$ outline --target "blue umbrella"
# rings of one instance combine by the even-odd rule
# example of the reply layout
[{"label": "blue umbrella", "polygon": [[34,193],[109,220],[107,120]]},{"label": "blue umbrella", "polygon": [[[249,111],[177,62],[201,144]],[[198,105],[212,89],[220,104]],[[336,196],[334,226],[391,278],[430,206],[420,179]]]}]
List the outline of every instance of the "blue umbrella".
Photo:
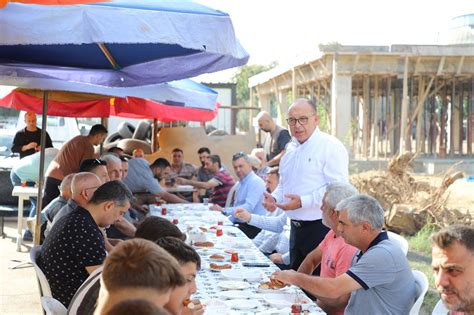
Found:
[{"label": "blue umbrella", "polygon": [[[0,12],[0,65],[14,67],[19,71],[18,75],[30,84],[34,84],[37,79],[45,76],[57,79],[112,87],[117,86],[126,87],[166,82],[196,76],[200,74],[213,72],[245,64],[249,56],[236,39],[232,23],[228,14],[188,1],[174,1],[146,0],[130,1],[117,0],[109,2],[79,5],[47,6],[16,3],[11,3]],[[0,73],[2,84],[11,84],[7,78],[12,75],[9,69],[2,67]]]},{"label": "blue umbrella", "polygon": [[[11,3],[0,11],[0,84],[43,89],[89,92],[83,86],[100,89],[129,88],[152,85],[196,76],[242,65],[248,61],[248,55],[236,39],[230,17],[225,13],[188,1],[139,0],[135,1],[114,0],[104,3],[77,5],[51,6]],[[43,130],[46,130],[46,120],[48,95],[45,91],[43,107]],[[44,158],[40,163],[39,196],[42,188]],[[35,244],[39,243],[39,234],[35,233]],[[45,136],[43,132],[41,143],[45,143]],[[36,229],[39,233],[39,219]],[[42,206],[39,199],[38,207]]]}]

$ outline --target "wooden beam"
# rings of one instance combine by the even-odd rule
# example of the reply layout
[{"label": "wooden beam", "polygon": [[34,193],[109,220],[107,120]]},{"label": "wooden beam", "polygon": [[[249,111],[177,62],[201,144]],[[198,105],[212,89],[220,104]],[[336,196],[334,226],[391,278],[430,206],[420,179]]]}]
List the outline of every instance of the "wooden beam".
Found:
[{"label": "wooden beam", "polygon": [[406,149],[406,136],[407,132],[408,102],[408,66],[409,60],[408,56],[405,56],[404,68],[403,83],[402,97],[401,112],[401,121],[399,150],[399,154],[402,154]]},{"label": "wooden beam", "polygon": [[369,116],[370,104],[369,100],[370,96],[370,84],[369,77],[364,75],[363,82],[363,118],[364,116],[363,123],[363,139],[362,154],[364,158],[368,158],[369,136],[370,136],[369,131]]},{"label": "wooden beam", "polygon": [[[424,130],[423,111],[419,110],[417,115],[416,132],[416,153],[421,153],[424,149],[424,145],[425,141],[424,136]],[[421,108],[424,108],[424,106],[427,94],[424,90],[425,90],[425,81],[423,76],[420,76],[418,80],[418,101],[417,110],[419,107],[420,101],[422,105]],[[428,89],[431,87],[429,85]]]},{"label": "wooden beam", "polygon": [[461,56],[459,61],[456,73],[457,76],[459,76],[461,72],[465,57],[466,56]]},{"label": "wooden beam", "polygon": [[357,70],[358,65],[360,57],[360,54],[356,54],[356,56],[355,56],[352,68],[352,72],[354,72],[354,74]]},{"label": "wooden beam", "polygon": [[414,73],[415,76],[418,75],[419,67],[419,65],[421,61],[422,57],[420,56],[419,56],[416,61]]},{"label": "wooden beam", "polygon": [[450,112],[449,133],[450,131],[449,140],[449,156],[453,158],[455,151],[455,130],[454,126],[455,112],[455,99],[456,81],[455,76],[453,76],[452,81],[451,91],[450,104]]},{"label": "wooden beam", "polygon": [[371,62],[369,69],[369,72],[372,73],[373,71],[373,70],[375,63],[376,59],[376,55],[372,55]]},{"label": "wooden beam", "polygon": [[316,60],[318,61],[318,62],[324,70],[325,72],[329,72],[329,71],[326,66],[321,60],[321,59]]}]

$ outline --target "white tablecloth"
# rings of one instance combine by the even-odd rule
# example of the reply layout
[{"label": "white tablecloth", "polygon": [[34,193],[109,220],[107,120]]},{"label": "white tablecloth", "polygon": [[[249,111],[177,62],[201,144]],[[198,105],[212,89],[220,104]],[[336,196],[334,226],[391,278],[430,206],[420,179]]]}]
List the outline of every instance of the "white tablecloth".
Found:
[{"label": "white tablecloth", "polygon": [[[202,259],[202,267],[196,278],[198,289],[193,298],[199,299],[204,303],[217,300],[226,301],[227,305],[234,303],[221,295],[226,289],[220,287],[224,281],[242,281],[248,284],[248,288],[242,290],[246,299],[257,300],[260,306],[247,310],[237,309],[246,307],[246,302],[239,303],[240,305],[229,307],[228,314],[289,314],[289,309],[285,307],[272,305],[267,302],[266,294],[283,293],[297,297],[297,300],[306,300],[310,302],[302,305],[303,309],[309,310],[311,314],[318,313],[324,313],[315,303],[311,302],[299,288],[293,286],[278,290],[269,290],[263,291],[258,289],[260,282],[267,282],[270,274],[279,269],[262,253],[255,247],[250,239],[219,212],[210,210],[202,204],[165,204],[167,214],[164,217],[170,220],[177,219],[179,227],[184,234],[192,227],[194,232],[201,227],[209,230],[198,236],[202,238],[204,234],[207,241],[213,242],[215,246],[211,248],[195,247]],[[241,279],[224,277],[220,271],[214,271],[209,268],[211,262],[219,264],[227,263],[232,265],[232,270],[240,270],[242,275]],[[241,263],[265,263],[269,267],[244,267]],[[162,216],[161,207],[151,206],[151,215]],[[208,257],[214,253],[224,256],[226,261],[214,261]],[[239,263],[230,263],[231,251],[237,252],[239,257]],[[221,227],[225,235],[217,237],[215,232],[217,227]],[[222,221],[225,225],[217,226],[218,221]],[[226,283],[230,285],[239,284],[234,282]],[[214,312],[205,312],[209,315]],[[250,277],[256,279],[244,279]],[[219,315],[225,314],[219,311]]]}]

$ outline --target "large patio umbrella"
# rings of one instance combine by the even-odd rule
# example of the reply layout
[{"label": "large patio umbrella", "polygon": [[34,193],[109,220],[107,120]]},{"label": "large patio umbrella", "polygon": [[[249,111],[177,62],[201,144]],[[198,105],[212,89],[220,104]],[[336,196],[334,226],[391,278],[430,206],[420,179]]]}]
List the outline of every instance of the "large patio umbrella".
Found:
[{"label": "large patio umbrella", "polygon": [[42,88],[35,83],[38,79],[50,78],[109,87],[128,87],[166,82],[196,76],[200,74],[213,72],[245,64],[249,56],[236,39],[232,23],[228,14],[188,1],[137,0],[133,1],[116,0],[93,4],[47,6],[30,4],[10,3],[0,11],[0,84],[37,88]]},{"label": "large patio umbrella", "polygon": [[[230,17],[225,13],[188,1],[139,0],[135,1],[114,0],[109,2],[92,4],[50,6],[10,3],[0,11],[0,84],[39,89],[89,92],[81,85],[79,90],[74,88],[73,83],[109,88],[146,86],[195,76],[245,64],[249,56],[236,40]],[[48,93],[44,92],[43,106],[43,131],[46,127]],[[43,158],[40,167],[39,196],[43,185]],[[39,238],[35,236],[35,243],[39,243]],[[45,142],[44,132],[41,144]],[[42,145],[42,154],[44,157],[44,145]],[[115,95],[110,93],[100,93],[107,95]]]},{"label": "large patio umbrella", "polygon": [[[163,122],[178,121],[193,121],[202,122],[209,121],[215,118],[217,114],[217,92],[203,85],[190,80],[182,80],[160,85],[158,90],[161,94],[159,100],[134,97],[117,97],[98,94],[76,92],[54,91],[48,91],[48,114],[53,116],[74,117],[104,117],[115,116],[131,118],[140,118],[155,119]],[[0,106],[43,114],[43,90],[19,88],[5,95],[0,95]],[[148,87],[139,88],[135,86],[133,94],[150,95],[160,94],[155,91],[149,91]],[[116,88],[115,94],[127,93],[130,88]]]}]

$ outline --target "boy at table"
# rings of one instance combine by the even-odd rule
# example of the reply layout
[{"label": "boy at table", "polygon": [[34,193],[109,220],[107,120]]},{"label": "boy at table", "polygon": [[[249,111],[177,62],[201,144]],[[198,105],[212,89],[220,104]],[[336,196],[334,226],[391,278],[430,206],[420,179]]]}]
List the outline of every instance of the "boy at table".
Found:
[{"label": "boy at table", "polygon": [[187,283],[183,286],[176,286],[172,291],[170,297],[169,302],[164,305],[164,308],[174,315],[186,315],[190,314],[195,315],[200,315],[204,313],[204,309],[199,300],[191,300],[190,302],[191,295],[195,293],[197,289],[196,282],[196,275],[201,267],[201,262],[199,254],[190,246],[179,239],[174,237],[165,237],[157,240],[155,243],[165,250],[178,261],[182,273]]}]

